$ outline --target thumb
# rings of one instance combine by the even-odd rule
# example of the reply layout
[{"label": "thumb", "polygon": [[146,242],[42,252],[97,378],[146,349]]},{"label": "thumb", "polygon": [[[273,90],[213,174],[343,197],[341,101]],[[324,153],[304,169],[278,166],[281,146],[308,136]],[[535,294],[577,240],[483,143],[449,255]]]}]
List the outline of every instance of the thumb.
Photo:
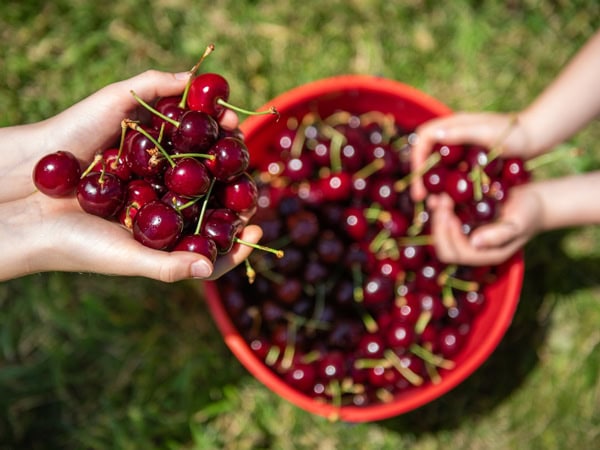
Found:
[{"label": "thumb", "polygon": [[510,221],[501,221],[483,225],[473,231],[470,236],[470,243],[474,248],[481,249],[506,246],[508,244],[519,236],[519,230],[516,224]]}]

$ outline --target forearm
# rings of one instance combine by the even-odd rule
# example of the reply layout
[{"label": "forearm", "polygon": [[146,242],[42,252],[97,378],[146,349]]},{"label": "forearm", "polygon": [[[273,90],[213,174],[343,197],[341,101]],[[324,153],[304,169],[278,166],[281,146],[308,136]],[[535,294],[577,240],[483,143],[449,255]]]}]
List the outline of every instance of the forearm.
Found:
[{"label": "forearm", "polygon": [[533,153],[540,153],[549,149],[573,135],[600,113],[600,84],[600,32],[597,32],[582,48],[561,72],[557,78],[552,82],[532,104],[521,113],[519,119],[527,134]]},{"label": "forearm", "polygon": [[600,204],[597,199],[600,191],[600,170],[591,173],[541,181],[530,185],[541,201],[543,214],[540,220],[540,231],[545,231],[574,226],[600,224]]}]

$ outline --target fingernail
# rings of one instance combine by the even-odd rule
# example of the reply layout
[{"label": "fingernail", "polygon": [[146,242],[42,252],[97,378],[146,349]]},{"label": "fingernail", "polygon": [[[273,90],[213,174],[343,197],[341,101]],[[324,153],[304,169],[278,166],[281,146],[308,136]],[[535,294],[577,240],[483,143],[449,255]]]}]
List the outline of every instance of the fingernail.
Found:
[{"label": "fingernail", "polygon": [[206,261],[202,260],[198,260],[192,264],[191,269],[191,273],[192,277],[197,278],[207,278],[212,273],[212,269]]},{"label": "fingernail", "polygon": [[189,71],[185,71],[187,72],[182,72],[176,73],[174,74],[174,78],[178,80],[188,80],[191,74]]}]

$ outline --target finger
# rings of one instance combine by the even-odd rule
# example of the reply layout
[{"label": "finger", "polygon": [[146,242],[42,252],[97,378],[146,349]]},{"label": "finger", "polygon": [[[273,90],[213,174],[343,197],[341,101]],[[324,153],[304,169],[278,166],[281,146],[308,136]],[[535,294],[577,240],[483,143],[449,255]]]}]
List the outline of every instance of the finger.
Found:
[{"label": "finger", "polygon": [[237,114],[233,111],[229,109],[225,109],[225,111],[219,121],[220,125],[224,128],[228,130],[235,130],[239,125],[239,119]]},{"label": "finger", "polygon": [[[241,244],[235,244],[229,253],[219,257],[215,263],[214,270],[208,279],[213,280],[218,278],[244,261],[250,255],[253,250],[251,247]],[[245,227],[240,237],[243,241],[255,244],[259,241],[262,236],[262,229],[255,225],[250,225]]]},{"label": "finger", "polygon": [[483,225],[473,231],[470,237],[470,243],[474,248],[481,249],[505,246],[515,239],[520,235],[518,227],[514,222],[502,221]]}]

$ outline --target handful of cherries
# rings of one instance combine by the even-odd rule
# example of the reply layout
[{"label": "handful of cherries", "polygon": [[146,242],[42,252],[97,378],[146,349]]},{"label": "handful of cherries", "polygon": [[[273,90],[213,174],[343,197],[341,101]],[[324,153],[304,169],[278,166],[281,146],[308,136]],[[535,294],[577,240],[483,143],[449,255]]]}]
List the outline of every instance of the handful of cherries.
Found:
[{"label": "handful of cherries", "polygon": [[[340,109],[324,119],[312,113],[288,119],[287,126],[273,139],[267,156],[251,169],[258,188],[257,211],[252,220],[263,229],[263,244],[285,247],[285,254],[280,260],[267,253],[251,255],[245,267],[237,267],[216,284],[221,301],[231,321],[256,357],[286,384],[307,397],[336,407],[361,407],[392,402],[404,393],[438,382],[455,367],[454,359],[460,354],[478,315],[486,305],[485,286],[496,279],[496,267],[470,267],[444,264],[437,259],[430,234],[429,213],[425,203],[414,203],[407,190],[413,175],[409,164],[412,130],[401,128],[391,116],[375,111],[359,114]],[[493,219],[511,187],[528,181],[530,174],[520,158],[502,159],[495,150],[472,146],[436,146],[421,175],[429,192],[446,192],[455,200],[457,214],[461,217],[465,233]]]},{"label": "handful of cherries", "polygon": [[[134,238],[147,247],[165,251],[179,250],[190,251],[205,255],[213,264],[218,254],[228,253],[236,242],[253,245],[238,239],[245,222],[256,210],[258,190],[253,178],[248,175],[249,153],[240,130],[225,130],[218,123],[226,108],[248,114],[278,114],[274,109],[259,113],[243,110],[228,103],[229,85],[224,77],[215,73],[195,74],[201,62],[215,47],[209,46],[199,63],[190,72],[190,79],[183,93],[177,96],[158,98],[153,107],[131,92],[140,104],[152,113],[150,123],[140,123],[126,118],[122,121],[120,141],[112,147],[103,149],[85,169],[71,152],[62,150],[46,155],[39,160],[33,171],[33,181],[39,191],[54,198],[75,195],[82,209],[88,213],[120,223],[132,232]],[[279,255],[280,251],[265,249]]]}]

